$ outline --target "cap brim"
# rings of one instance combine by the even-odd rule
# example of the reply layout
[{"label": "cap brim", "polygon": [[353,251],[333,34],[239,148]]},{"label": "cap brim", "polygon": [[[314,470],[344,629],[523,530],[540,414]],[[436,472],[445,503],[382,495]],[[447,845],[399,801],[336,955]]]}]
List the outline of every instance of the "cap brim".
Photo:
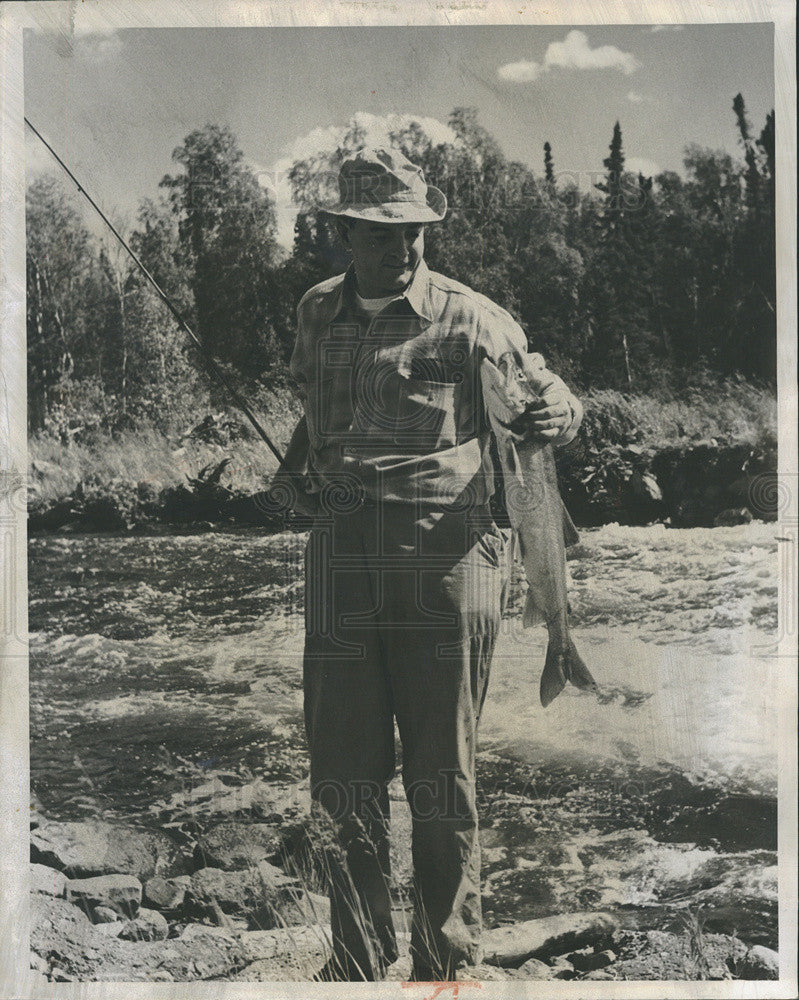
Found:
[{"label": "cap brim", "polygon": [[447,197],[438,189],[428,184],[426,205],[418,202],[394,202],[353,204],[340,202],[332,205],[320,205],[320,210],[332,215],[343,216],[370,221],[396,223],[421,223],[441,221],[447,213]]}]

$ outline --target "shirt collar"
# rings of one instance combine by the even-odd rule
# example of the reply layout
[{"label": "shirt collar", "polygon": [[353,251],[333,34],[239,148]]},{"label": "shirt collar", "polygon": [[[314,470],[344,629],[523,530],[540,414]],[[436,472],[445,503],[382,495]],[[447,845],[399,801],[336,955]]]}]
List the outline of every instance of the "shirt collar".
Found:
[{"label": "shirt collar", "polygon": [[[415,269],[411,280],[399,298],[406,300],[413,311],[418,317],[428,322],[432,322],[433,317],[430,299],[429,277],[430,273],[425,261],[421,259]],[[355,287],[355,279],[354,266],[350,264],[337,288],[330,305],[330,322],[338,316],[345,305],[352,307],[355,303],[354,293]]]}]

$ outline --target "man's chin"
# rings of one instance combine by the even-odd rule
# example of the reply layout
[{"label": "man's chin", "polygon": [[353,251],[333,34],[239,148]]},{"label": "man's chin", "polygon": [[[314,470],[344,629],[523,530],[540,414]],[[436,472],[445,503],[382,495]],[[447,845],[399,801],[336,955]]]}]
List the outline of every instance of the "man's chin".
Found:
[{"label": "man's chin", "polygon": [[405,287],[411,280],[414,271],[410,268],[407,268],[401,271],[393,269],[384,274],[382,281],[387,290],[392,291],[396,291]]}]

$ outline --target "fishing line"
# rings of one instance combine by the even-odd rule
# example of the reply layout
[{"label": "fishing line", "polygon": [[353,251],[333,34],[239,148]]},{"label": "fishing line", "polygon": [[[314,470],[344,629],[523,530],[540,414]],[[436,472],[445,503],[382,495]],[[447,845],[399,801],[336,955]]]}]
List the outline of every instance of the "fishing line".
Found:
[{"label": "fishing line", "polygon": [[26,116],[23,121],[41,141],[75,184],[78,190],[92,206],[150,283],[169,310],[181,329],[188,335],[210,372],[230,395],[235,403],[248,419],[256,431],[269,448],[280,464],[283,464],[283,457],[252,411],[244,398],[230,382],[214,359],[207,352],[202,343],[141,261],[61,158]]}]

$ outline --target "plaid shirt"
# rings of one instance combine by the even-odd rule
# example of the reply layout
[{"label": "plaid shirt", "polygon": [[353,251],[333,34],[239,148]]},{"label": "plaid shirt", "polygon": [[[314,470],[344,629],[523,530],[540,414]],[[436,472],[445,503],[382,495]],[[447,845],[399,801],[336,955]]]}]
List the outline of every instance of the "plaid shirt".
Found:
[{"label": "plaid shirt", "polygon": [[[528,355],[525,334],[507,311],[464,285],[429,270],[422,260],[404,293],[371,318],[356,307],[353,269],[310,288],[298,305],[298,334],[290,365],[303,399],[310,442],[308,472],[312,491],[330,487],[363,491],[375,500],[440,504],[485,504],[493,492],[493,468],[489,452],[490,429],[480,384],[480,363],[485,356],[496,362],[509,350],[526,370],[539,369],[538,393],[562,380],[545,368],[541,355]],[[573,419],[566,431],[551,443],[558,446],[573,440],[582,417],[581,404],[569,393]]]}]

